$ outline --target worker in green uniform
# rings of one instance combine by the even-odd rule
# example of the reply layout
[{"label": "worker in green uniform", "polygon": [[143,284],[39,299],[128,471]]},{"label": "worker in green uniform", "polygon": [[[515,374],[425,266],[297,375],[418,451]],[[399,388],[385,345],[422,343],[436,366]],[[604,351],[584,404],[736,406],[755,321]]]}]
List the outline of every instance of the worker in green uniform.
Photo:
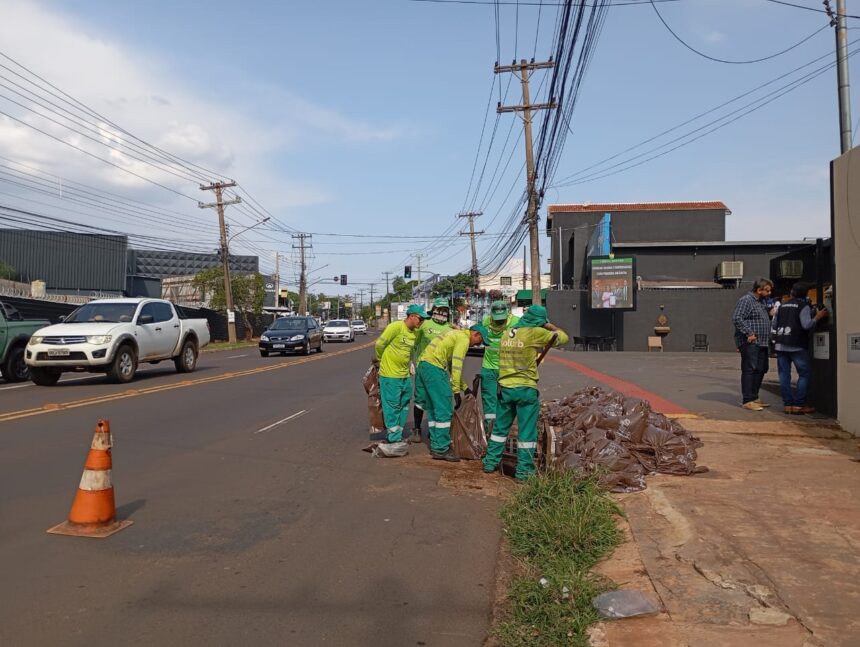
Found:
[{"label": "worker in green uniform", "polygon": [[537,425],[540,408],[537,362],[540,353],[548,346],[561,346],[569,341],[568,335],[556,326],[548,322],[546,309],[542,306],[531,305],[523,316],[503,337],[500,344],[499,369],[500,392],[496,425],[490,437],[487,453],[483,460],[484,472],[494,472],[499,467],[507,437],[515,418],[518,422],[516,479],[523,480],[535,472],[534,455],[537,445]]},{"label": "worker in green uniform", "polygon": [[468,387],[464,382],[462,376],[463,364],[469,347],[489,342],[488,330],[482,324],[476,324],[468,330],[453,330],[435,338],[425,350],[420,359],[416,373],[417,381],[417,397],[424,407],[428,417],[431,455],[433,459],[458,462],[459,458],[453,449],[451,442],[450,427],[453,413],[452,400],[453,394],[459,405],[460,394],[468,391]]},{"label": "worker in green uniform", "polygon": [[[454,329],[450,322],[450,308],[447,298],[439,297],[434,300],[430,313],[431,318],[423,322],[417,332],[415,345],[413,351],[413,369],[416,368],[423,352],[434,338]],[[414,400],[413,415],[414,424],[410,441],[414,443],[422,442],[421,429],[424,413],[424,408],[417,396],[417,380],[414,381],[416,395]]]},{"label": "worker in green uniform", "polygon": [[407,417],[411,393],[410,364],[417,331],[421,323],[429,317],[422,305],[411,305],[407,308],[405,320],[392,322],[385,329],[375,344],[375,362],[379,367],[380,397],[387,434],[387,443],[402,442],[402,436]]},{"label": "worker in green uniform", "polygon": [[489,436],[492,432],[497,416],[498,385],[499,369],[499,354],[500,342],[505,331],[519,321],[519,317],[512,314],[506,302],[500,300],[492,302],[490,314],[484,317],[482,324],[488,329],[490,342],[485,348],[481,373],[481,393],[485,426],[485,433]]}]

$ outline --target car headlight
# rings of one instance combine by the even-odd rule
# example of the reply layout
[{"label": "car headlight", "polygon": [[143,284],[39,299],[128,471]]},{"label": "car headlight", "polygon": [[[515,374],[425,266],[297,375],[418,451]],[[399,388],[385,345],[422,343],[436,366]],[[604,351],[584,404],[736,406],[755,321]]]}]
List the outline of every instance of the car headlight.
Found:
[{"label": "car headlight", "polygon": [[261,335],[260,340],[265,342],[269,341],[269,337],[266,335]]},{"label": "car headlight", "polygon": [[113,337],[110,335],[95,335],[93,336],[87,336],[86,338],[88,343],[94,345],[101,345],[109,343]]},{"label": "car headlight", "polygon": [[295,335],[291,337],[291,341],[300,341],[304,339],[304,335]]},{"label": "car headlight", "polygon": [[29,341],[29,345],[36,345],[41,343],[43,339],[43,337],[31,336],[30,340]]}]

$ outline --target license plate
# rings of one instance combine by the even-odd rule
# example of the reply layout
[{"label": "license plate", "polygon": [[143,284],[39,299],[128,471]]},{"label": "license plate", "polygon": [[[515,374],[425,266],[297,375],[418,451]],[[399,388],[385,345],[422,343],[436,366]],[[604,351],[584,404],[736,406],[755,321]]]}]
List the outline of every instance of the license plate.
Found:
[{"label": "license plate", "polygon": [[286,345],[284,344],[274,344],[273,343],[272,348],[285,348]]},{"label": "license plate", "polygon": [[61,357],[70,355],[70,349],[48,349],[47,353],[49,357]]}]

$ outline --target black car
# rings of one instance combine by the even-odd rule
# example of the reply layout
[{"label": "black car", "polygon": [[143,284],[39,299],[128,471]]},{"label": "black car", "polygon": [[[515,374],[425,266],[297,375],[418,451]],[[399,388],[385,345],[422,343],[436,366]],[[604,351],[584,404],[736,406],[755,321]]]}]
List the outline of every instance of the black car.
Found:
[{"label": "black car", "polygon": [[322,331],[319,325],[313,317],[283,317],[275,320],[267,330],[261,335],[259,343],[259,350],[262,357],[266,357],[271,353],[278,353],[285,354],[289,351],[299,351],[308,356],[313,348],[322,353]]}]

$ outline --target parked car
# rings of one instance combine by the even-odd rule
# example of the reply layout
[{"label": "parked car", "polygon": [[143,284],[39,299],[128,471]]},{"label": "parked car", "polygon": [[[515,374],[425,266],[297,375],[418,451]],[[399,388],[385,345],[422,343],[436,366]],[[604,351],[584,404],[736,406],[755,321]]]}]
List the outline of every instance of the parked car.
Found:
[{"label": "parked car", "polygon": [[355,333],[349,320],[330,320],[325,325],[323,329],[323,338],[325,342],[341,341],[348,342],[353,342]]},{"label": "parked car", "polygon": [[365,335],[367,334],[367,326],[363,320],[353,320],[351,323],[354,333],[358,334],[359,333]]},{"label": "parked car", "polygon": [[271,353],[278,353],[285,354],[289,351],[299,351],[308,356],[313,348],[322,353],[322,330],[314,318],[305,316],[299,317],[294,316],[277,318],[260,337],[259,346],[260,355],[265,358]]},{"label": "parked car", "polygon": [[19,312],[11,305],[0,302],[0,372],[7,382],[18,382],[27,380],[30,376],[29,369],[25,362],[25,350],[28,342],[34,332],[51,323],[47,320],[25,320]]},{"label": "parked car", "polygon": [[159,299],[106,299],[92,301],[76,309],[59,324],[39,329],[31,337],[26,349],[25,360],[30,369],[30,377],[36,385],[51,386],[57,382],[63,371],[105,372],[113,381],[124,383],[133,380],[139,363],[155,364],[172,359],[178,372],[192,372],[196,368],[199,350],[208,344],[211,337],[207,319],[184,319],[179,317],[171,302]]}]

